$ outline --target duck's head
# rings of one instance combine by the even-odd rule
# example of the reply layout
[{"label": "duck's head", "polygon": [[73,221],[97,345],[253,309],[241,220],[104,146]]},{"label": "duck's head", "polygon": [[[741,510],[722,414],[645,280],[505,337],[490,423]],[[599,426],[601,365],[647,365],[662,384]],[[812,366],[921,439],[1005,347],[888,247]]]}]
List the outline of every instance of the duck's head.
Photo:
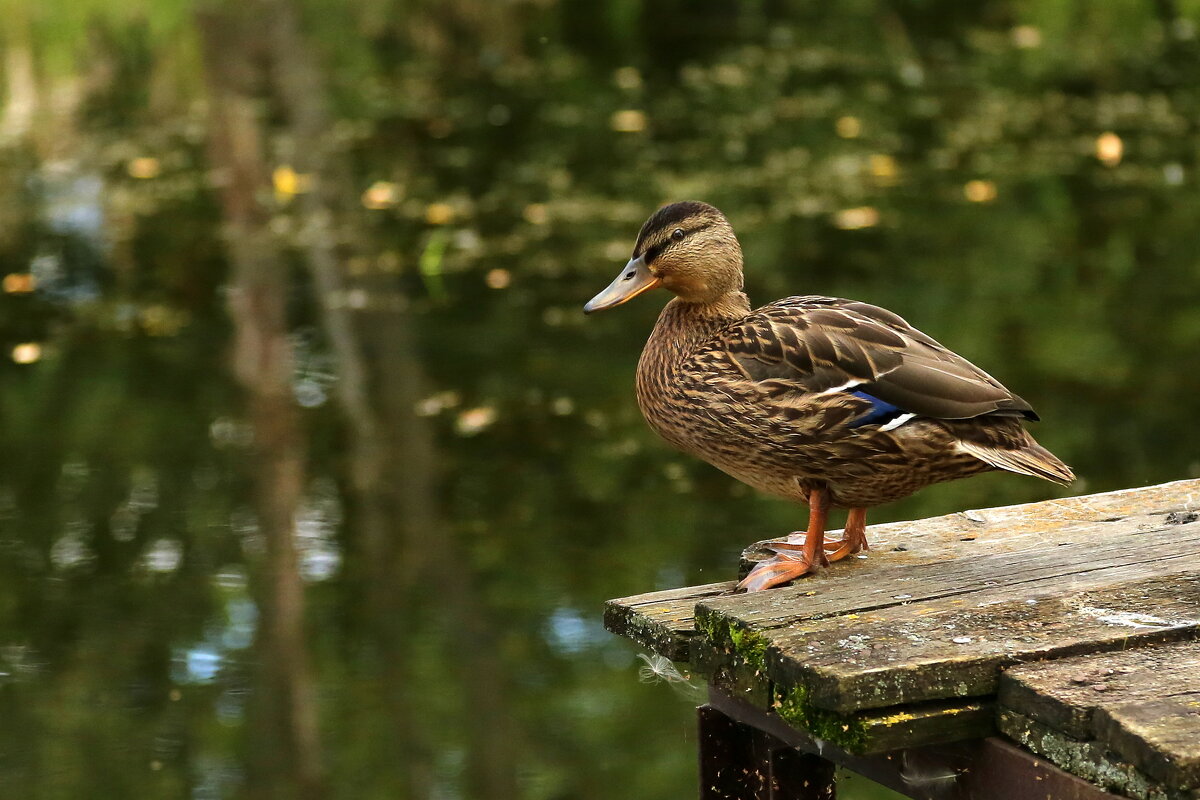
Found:
[{"label": "duck's head", "polygon": [[740,292],[743,285],[741,248],[730,225],[719,209],[702,202],[689,201],[670,204],[659,209],[644,224],[638,236],[631,258],[612,283],[584,306],[585,314],[617,306],[648,290],[661,286],[687,303],[712,303],[731,293]]}]

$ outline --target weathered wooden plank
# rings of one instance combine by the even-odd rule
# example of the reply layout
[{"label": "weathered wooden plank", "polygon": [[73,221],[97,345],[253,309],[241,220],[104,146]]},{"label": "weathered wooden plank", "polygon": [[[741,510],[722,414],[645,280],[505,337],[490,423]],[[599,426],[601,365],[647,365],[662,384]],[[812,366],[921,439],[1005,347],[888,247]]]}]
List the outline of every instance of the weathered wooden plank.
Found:
[{"label": "weathered wooden plank", "polygon": [[970,702],[957,701],[921,704],[858,713],[850,716],[845,724],[844,734],[856,729],[852,740],[840,739],[850,745],[850,751],[859,754],[872,754],[889,752],[902,749],[974,739],[992,735],[995,731],[995,711],[992,703],[986,699]]},{"label": "weathered wooden plank", "polygon": [[[1200,519],[1200,478],[1151,486],[981,510],[970,510],[937,517],[868,526],[867,533],[872,550],[868,561],[885,559],[892,564],[912,564],[999,552],[1030,550],[1047,544],[1082,540],[1097,522],[1135,528],[1147,524],[1158,526],[1194,522]],[[748,547],[743,556],[747,566],[754,561],[771,555],[757,544]],[[843,571],[850,566],[863,566],[844,562],[835,569]]]},{"label": "weathered wooden plank", "polygon": [[989,699],[976,698],[897,706],[854,713],[838,713],[806,705],[796,693],[787,687],[774,687],[762,672],[744,663],[739,656],[731,653],[716,654],[711,648],[695,647],[703,657],[693,657],[692,669],[708,678],[710,695],[736,698],[738,702],[785,721],[796,731],[808,736],[814,746],[832,743],[849,752],[867,754],[887,752],[892,750],[987,736],[995,732],[993,707]]},{"label": "weathered wooden plank", "polygon": [[1122,707],[1102,709],[1097,715],[1099,725],[1098,740],[1105,742],[1112,751],[1121,755],[1146,772],[1173,788],[1194,790],[1200,792],[1200,692],[1194,691],[1186,694],[1177,694],[1142,704],[1128,704]]},{"label": "weathered wooden plank", "polygon": [[1001,709],[997,716],[997,724],[1001,732],[1031,751],[1070,773],[1107,789],[1137,800],[1195,800],[1199,796],[1194,791],[1169,789],[1122,760],[1111,757],[1104,746],[1094,741],[1081,741],[1068,736],[1050,727],[1011,710]]},{"label": "weathered wooden plank", "polygon": [[[919,596],[911,591],[923,573],[946,574],[946,562],[1039,548],[1077,544],[1094,545],[1103,539],[1135,541],[1142,532],[1167,529],[1195,520],[1194,508],[1200,508],[1200,479],[1143,488],[947,515],[928,519],[869,526],[868,533],[873,549],[867,558],[840,563],[817,578],[802,580],[794,587],[757,594],[757,612],[747,607],[747,623],[768,624],[772,614],[780,610],[778,626],[789,624],[788,609],[802,602],[799,618],[856,611],[851,600],[865,599],[861,610],[889,605],[889,601],[912,602]],[[696,600],[733,595],[732,581],[645,594],[608,601],[605,611],[605,627],[674,660],[686,660],[690,641],[695,634],[693,610]],[[950,574],[933,591],[944,593],[956,578]],[[825,608],[812,608],[814,604],[828,603]],[[816,596],[823,600],[799,600]],[[982,575],[983,582],[995,577]]]},{"label": "weathered wooden plank", "polygon": [[654,592],[606,601],[604,615],[604,627],[611,632],[629,638],[639,644],[674,661],[687,661],[689,657],[689,641],[697,632],[694,625],[694,609],[699,600],[725,593],[732,593],[736,583],[726,582]]},{"label": "weathered wooden plank", "polygon": [[[799,729],[857,752],[986,734],[992,723],[979,714],[979,699],[994,693],[1000,668],[1025,660],[1123,647],[1180,637],[1200,627],[1200,521],[1192,509],[1200,503],[1200,480],[1156,487],[874,527],[872,557],[840,565],[790,588],[749,595],[733,595],[729,582],[642,595],[608,602],[605,626],[675,660],[687,659],[714,687],[780,716]],[[1155,607],[1154,618],[1135,616]],[[879,552],[890,542],[903,549]]]},{"label": "weathered wooden plank", "polygon": [[[989,695],[995,693],[1001,668],[1024,661],[1125,648],[1186,637],[1200,631],[1200,571],[1163,575],[1160,564],[1122,570],[1124,582],[1095,588],[1042,585],[1039,595],[1023,594],[1012,600],[1012,589],[974,594],[969,602],[951,598],[860,615],[851,621],[841,616],[762,634],[767,676],[779,686],[792,687],[810,705],[842,712],[947,698]],[[1093,573],[1089,579],[1117,578]]]},{"label": "weathered wooden plank", "polygon": [[1075,739],[1094,742],[1172,791],[1200,789],[1200,642],[1185,642],[1124,652],[1093,655],[1020,666],[1007,671],[1000,681],[999,702],[1003,707]]},{"label": "weathered wooden plank", "polygon": [[[990,699],[980,698],[905,705],[843,714],[807,707],[797,701],[795,693],[783,690],[769,706],[770,710],[798,730],[806,732],[817,742],[835,744],[848,752],[859,754],[884,753],[900,749],[973,739],[992,735],[995,731],[995,711]],[[739,698],[759,707],[758,696],[742,693]]]},{"label": "weathered wooden plank", "polygon": [[1189,641],[1117,653],[1109,653],[1021,665],[1006,671],[1001,679],[999,693],[1002,704],[1076,738],[1087,738],[1096,735],[1096,715],[1098,711],[1134,703],[1141,705],[1169,696],[1194,694],[1200,690],[1200,642]]},{"label": "weathered wooden plank", "polygon": [[[847,711],[957,696],[971,696],[993,692],[998,666],[1050,652],[1067,653],[1087,643],[1078,637],[1095,634],[1105,640],[1113,638],[1103,621],[1064,626],[1062,621],[1079,617],[1061,610],[1063,601],[1079,602],[1079,593],[1126,585],[1137,591],[1142,581],[1164,575],[1200,571],[1200,523],[1190,523],[1115,539],[1098,533],[1095,542],[948,562],[938,567],[911,567],[889,584],[880,577],[870,585],[831,581],[829,589],[784,589],[750,595],[710,598],[697,604],[697,625],[706,635],[694,647],[730,651],[783,687],[799,686],[813,705]],[[1190,615],[1165,627],[1192,627]],[[1173,592],[1170,581],[1161,591]]]},{"label": "weathered wooden plank", "polygon": [[1167,522],[1167,514],[1130,521],[1081,524],[1034,549],[984,553],[927,563],[880,563],[866,575],[853,570],[838,573],[836,565],[815,579],[809,579],[792,586],[759,593],[715,595],[700,600],[697,611],[701,628],[733,624],[758,630],[787,627],[799,622],[1011,587],[1015,592],[1051,579],[1062,581],[1100,571],[1160,562],[1167,568],[1174,564],[1194,563],[1200,552],[1200,521],[1182,525]]}]

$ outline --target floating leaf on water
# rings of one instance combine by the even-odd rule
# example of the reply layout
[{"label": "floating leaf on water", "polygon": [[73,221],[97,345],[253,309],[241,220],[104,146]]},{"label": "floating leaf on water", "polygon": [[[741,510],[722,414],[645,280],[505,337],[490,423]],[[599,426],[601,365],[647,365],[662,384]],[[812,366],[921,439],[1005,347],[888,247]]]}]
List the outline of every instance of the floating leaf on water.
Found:
[{"label": "floating leaf on water", "polygon": [[610,119],[610,126],[614,131],[630,133],[641,132],[646,128],[646,115],[644,111],[633,109],[615,111]]},{"label": "floating leaf on water", "polygon": [[872,227],[878,224],[880,220],[880,214],[876,208],[869,206],[864,206],[853,208],[843,209],[836,212],[834,216],[834,224],[839,228],[845,230],[854,230]]},{"label": "floating leaf on water", "polygon": [[626,66],[617,69],[614,73],[614,82],[621,89],[630,90],[639,89],[642,85],[642,78],[639,71],[636,67]]},{"label": "floating leaf on water", "polygon": [[523,218],[531,224],[538,225],[546,224],[549,218],[548,209],[547,205],[543,203],[531,203],[526,205],[523,211]]},{"label": "floating leaf on water", "polygon": [[35,277],[32,273],[10,273],[3,278],[2,286],[5,293],[12,294],[24,294],[33,292],[36,288],[37,281]]},{"label": "floating leaf on water", "polygon": [[376,181],[363,192],[361,199],[362,205],[366,208],[372,210],[382,210],[395,205],[401,199],[402,193],[401,188],[397,183],[386,181]]},{"label": "floating leaf on water", "polygon": [[446,390],[422,399],[416,405],[414,410],[420,416],[433,416],[446,409],[454,407],[461,403],[461,398],[457,392]]},{"label": "floating leaf on water", "polygon": [[733,63],[723,63],[716,66],[713,71],[713,78],[715,83],[726,86],[735,87],[746,85],[747,77],[745,70],[740,65]]},{"label": "floating leaf on water", "polygon": [[508,269],[498,268],[494,268],[487,273],[485,277],[485,282],[488,287],[496,290],[507,288],[511,282],[511,274]]},{"label": "floating leaf on water", "polygon": [[989,180],[976,179],[967,182],[964,186],[963,193],[967,200],[977,203],[984,203],[989,202],[995,199],[997,195],[997,188],[994,182]]},{"label": "floating leaf on water", "polygon": [[1110,131],[1100,134],[1097,138],[1095,144],[1095,155],[1105,166],[1114,167],[1120,163],[1123,157],[1124,145],[1122,139],[1115,133]]},{"label": "floating leaf on water", "polygon": [[494,423],[497,417],[497,413],[494,407],[482,406],[462,411],[456,422],[456,430],[460,435],[469,436],[479,433]]},{"label": "floating leaf on water", "polygon": [[161,172],[161,165],[158,159],[153,157],[138,157],[130,160],[127,165],[127,171],[130,176],[137,179],[151,179],[157,177]]},{"label": "floating leaf on water", "polygon": [[1039,47],[1042,43],[1042,33],[1038,27],[1031,25],[1017,25],[1011,31],[1012,41],[1017,48],[1024,49],[1031,49]]},{"label": "floating leaf on water", "polygon": [[898,180],[899,174],[898,165],[894,157],[888,154],[875,153],[870,155],[868,161],[871,174],[880,185],[892,185]]},{"label": "floating leaf on water", "polygon": [[445,225],[450,223],[454,217],[454,210],[452,206],[447,203],[440,202],[436,202],[428,205],[425,210],[425,218],[426,222],[432,225]]},{"label": "floating leaf on water", "polygon": [[286,204],[297,194],[308,191],[311,184],[311,175],[297,173],[290,165],[282,165],[273,170],[272,177],[276,200],[281,204]]},{"label": "floating leaf on water", "polygon": [[16,344],[11,351],[11,358],[15,363],[25,365],[34,363],[40,360],[42,356],[42,349],[41,344],[34,342]]},{"label": "floating leaf on water", "polygon": [[857,117],[851,116],[842,116],[837,119],[835,123],[835,130],[838,136],[842,138],[856,138],[860,136],[862,132],[862,126],[861,122]]}]

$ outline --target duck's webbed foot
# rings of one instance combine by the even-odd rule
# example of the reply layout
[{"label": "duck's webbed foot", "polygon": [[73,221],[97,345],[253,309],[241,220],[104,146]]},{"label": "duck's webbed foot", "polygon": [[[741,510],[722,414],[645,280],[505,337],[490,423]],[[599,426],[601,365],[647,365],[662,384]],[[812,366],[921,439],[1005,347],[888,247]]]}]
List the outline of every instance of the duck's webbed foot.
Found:
[{"label": "duck's webbed foot", "polygon": [[849,512],[842,539],[836,544],[835,550],[828,555],[829,561],[834,562],[866,550],[870,550],[866,537],[865,528],[866,508],[852,508]]},{"label": "duck's webbed foot", "polygon": [[787,583],[815,571],[820,568],[819,564],[810,562],[803,554],[795,555],[781,553],[758,563],[744,579],[740,581],[737,588],[750,592],[758,591]]},{"label": "duck's webbed foot", "polygon": [[780,585],[808,574],[829,563],[825,551],[832,547],[835,551],[843,545],[838,542],[826,542],[824,535],[829,508],[829,495],[825,489],[812,490],[809,497],[810,509],[809,523],[803,542],[785,541],[770,542],[767,546],[777,554],[757,564],[746,577],[738,584],[738,588],[748,591],[758,591]]},{"label": "duck's webbed foot", "polygon": [[[782,540],[773,540],[764,542],[759,546],[777,553],[790,552],[802,552],[807,543],[807,533],[799,531]],[[844,540],[824,538],[823,543],[823,550],[827,552],[836,550],[844,544]]]}]

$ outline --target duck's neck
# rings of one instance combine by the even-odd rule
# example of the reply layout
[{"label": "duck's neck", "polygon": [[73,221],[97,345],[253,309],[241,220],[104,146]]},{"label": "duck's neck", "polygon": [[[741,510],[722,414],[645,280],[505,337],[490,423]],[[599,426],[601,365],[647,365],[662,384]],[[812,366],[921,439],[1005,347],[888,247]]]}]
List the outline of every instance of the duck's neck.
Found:
[{"label": "duck's neck", "polygon": [[652,428],[673,445],[687,451],[689,438],[680,428],[675,410],[679,393],[688,391],[679,379],[681,365],[723,328],[746,316],[751,308],[743,292],[728,293],[712,303],[688,303],[675,298],[665,306],[639,360],[636,379],[636,394],[642,413]]},{"label": "duck's neck", "polygon": [[747,296],[740,291],[729,293],[710,303],[689,303],[674,297],[663,309],[648,342],[643,355],[654,353],[662,366],[673,365],[684,359],[720,329],[729,324],[746,316],[751,311]]}]

